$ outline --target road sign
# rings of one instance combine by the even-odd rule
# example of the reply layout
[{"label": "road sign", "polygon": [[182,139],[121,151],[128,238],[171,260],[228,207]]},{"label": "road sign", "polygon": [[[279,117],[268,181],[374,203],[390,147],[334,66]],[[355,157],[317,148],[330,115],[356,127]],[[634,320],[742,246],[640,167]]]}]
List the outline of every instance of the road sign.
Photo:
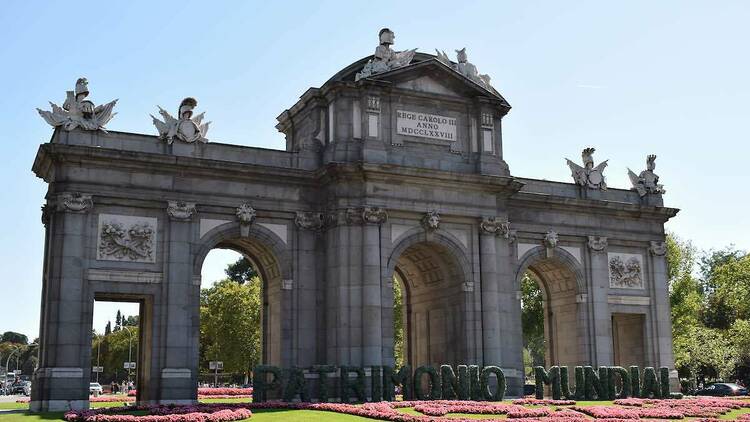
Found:
[{"label": "road sign", "polygon": [[22,370],[17,369],[13,371],[15,375],[20,375],[22,374]]},{"label": "road sign", "polygon": [[92,372],[99,373],[103,372],[103,367],[101,366],[93,366],[92,368]]},{"label": "road sign", "polygon": [[209,364],[209,369],[214,370],[223,370],[223,361],[210,361]]},{"label": "road sign", "polygon": [[136,362],[124,362],[124,366],[123,364],[124,369],[136,369]]}]

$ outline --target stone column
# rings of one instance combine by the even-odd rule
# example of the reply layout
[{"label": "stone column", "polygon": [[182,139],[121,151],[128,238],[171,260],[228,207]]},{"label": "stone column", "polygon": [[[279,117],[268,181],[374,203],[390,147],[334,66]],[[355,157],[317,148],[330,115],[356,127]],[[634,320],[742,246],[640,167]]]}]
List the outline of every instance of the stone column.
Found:
[{"label": "stone column", "polygon": [[672,370],[670,374],[670,381],[673,391],[679,391],[679,380],[674,369],[671,316],[668,292],[666,253],[667,249],[665,241],[652,241],[649,248],[652,273],[651,282],[652,288],[653,314],[655,321],[655,327],[654,338],[649,343],[653,345],[654,350],[651,355],[656,357],[656,361],[652,363],[654,367],[666,366]]},{"label": "stone column", "polygon": [[160,390],[158,396],[160,403],[171,403],[188,404],[197,401],[197,372],[199,331],[190,323],[194,318],[198,318],[199,307],[197,302],[200,286],[193,283],[193,274],[191,250],[191,242],[193,238],[193,217],[196,212],[195,204],[169,200],[166,211],[168,216],[167,253],[165,268],[164,300],[162,304],[162,330],[163,345]]},{"label": "stone column", "polygon": [[592,314],[589,320],[593,322],[591,329],[591,336],[593,343],[591,360],[590,364],[596,366],[609,365],[613,364],[611,315],[608,302],[609,284],[609,267],[607,251],[608,242],[606,237],[596,236],[589,236],[588,244],[591,267],[591,281],[588,294],[589,309]]},{"label": "stone column", "polygon": [[363,366],[381,365],[383,360],[382,353],[382,327],[381,322],[382,318],[381,305],[381,263],[380,226],[387,220],[387,212],[382,208],[366,207],[363,212],[362,275],[362,362]]},{"label": "stone column", "polygon": [[498,296],[500,319],[501,364],[506,377],[507,391],[508,396],[522,396],[524,380],[523,351],[523,339],[520,298],[520,286],[517,282],[516,277],[517,263],[514,249],[516,238],[515,231],[510,229],[510,223],[505,223],[497,242],[497,258]]},{"label": "stone column", "polygon": [[500,321],[499,308],[496,245],[496,234],[499,229],[499,219],[494,218],[483,218],[480,224],[480,255],[482,308],[481,311],[482,319],[483,361],[485,365],[499,365],[501,361],[500,344]]},{"label": "stone column", "polygon": [[91,195],[76,193],[63,193],[56,198],[56,212],[52,215],[46,249],[51,260],[45,263],[43,282],[42,313],[40,331],[39,369],[35,370],[30,408],[31,412],[45,412],[88,408],[90,361],[92,304],[88,298],[88,289],[85,276],[87,258],[86,249],[90,236],[97,237],[88,230],[92,225],[90,220],[93,203]]},{"label": "stone column", "polygon": [[323,225],[323,214],[315,212],[298,212],[294,222],[299,229],[297,233],[297,248],[294,292],[297,302],[298,321],[296,329],[297,341],[297,358],[292,360],[295,365],[306,367],[318,363],[317,348],[318,311],[316,306],[317,294],[317,281],[318,269],[315,252],[317,237]]}]

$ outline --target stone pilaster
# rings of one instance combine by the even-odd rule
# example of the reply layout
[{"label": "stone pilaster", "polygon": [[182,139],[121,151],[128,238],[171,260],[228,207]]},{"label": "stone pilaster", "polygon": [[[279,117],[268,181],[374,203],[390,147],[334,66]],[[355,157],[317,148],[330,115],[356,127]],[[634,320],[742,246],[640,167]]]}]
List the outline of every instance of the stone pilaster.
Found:
[{"label": "stone pilaster", "polygon": [[494,218],[484,218],[480,223],[480,255],[482,307],[481,312],[482,318],[483,360],[486,365],[499,365],[501,361],[500,328],[500,322],[498,292],[497,257],[496,246],[497,238],[496,236],[500,229],[499,222]]},{"label": "stone pilaster", "polygon": [[592,321],[591,333],[592,347],[591,365],[613,365],[611,314],[609,310],[608,298],[609,288],[609,267],[607,253],[608,242],[606,237],[598,236],[588,236],[588,246],[591,265],[591,280],[587,297],[590,315],[589,321]]},{"label": "stone pilaster", "polygon": [[380,227],[387,219],[387,214],[384,209],[378,208],[366,207],[363,212],[362,219],[364,223],[363,228],[362,263],[362,326],[363,330],[362,337],[363,344],[362,351],[362,365],[382,365],[382,330],[381,321],[382,317],[381,306],[381,262]]},{"label": "stone pilaster", "polygon": [[91,320],[94,306],[90,301],[85,281],[86,257],[86,235],[93,206],[92,195],[77,193],[61,193],[56,199],[56,215],[48,237],[48,253],[52,260],[46,264],[43,279],[42,311],[39,353],[40,361],[32,383],[31,411],[42,412],[88,408],[88,386],[90,371]]},{"label": "stone pilaster", "polygon": [[195,204],[178,201],[168,201],[166,211],[167,219],[166,248],[167,252],[163,291],[166,306],[161,307],[167,311],[161,316],[161,337],[164,341],[163,348],[162,366],[157,368],[161,375],[158,398],[161,403],[184,403],[197,400],[195,385],[197,381],[197,374],[194,368],[198,356],[199,328],[190,322],[198,317],[200,285],[194,283],[192,271],[192,259],[190,247],[193,236],[193,218],[196,213]]}]

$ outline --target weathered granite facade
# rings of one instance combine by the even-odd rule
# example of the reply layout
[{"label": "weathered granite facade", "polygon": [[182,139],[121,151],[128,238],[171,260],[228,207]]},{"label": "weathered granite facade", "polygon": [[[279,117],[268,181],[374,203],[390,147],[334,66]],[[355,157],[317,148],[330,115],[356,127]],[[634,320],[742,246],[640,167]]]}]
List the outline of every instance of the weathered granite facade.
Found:
[{"label": "weathered granite facade", "polygon": [[[45,209],[46,235],[40,341],[40,368],[35,377],[31,408],[44,411],[88,406],[92,312],[95,299],[139,301],[142,321],[138,393],[140,402],[192,402],[197,396],[200,273],[204,257],[213,248],[232,248],[252,258],[264,280],[263,338],[265,362],[284,366],[393,364],[393,277],[405,284],[409,363],[417,364],[496,364],[505,369],[510,396],[520,394],[523,367],[519,282],[528,269],[544,288],[549,364],[642,364],[673,367],[663,224],[678,211],[663,206],[660,195],[641,196],[633,190],[601,189],[513,176],[503,158],[502,122],[511,107],[500,95],[467,78],[431,55],[416,53],[411,64],[354,81],[369,57],[348,66],[319,88],[308,89],[299,101],[279,116],[278,129],[286,135],[286,151],[201,142],[166,142],[158,137],[131,133],[55,129],[51,140],[40,147],[32,170],[49,184]],[[612,282],[610,256],[639,257],[639,281],[623,285]]]}]

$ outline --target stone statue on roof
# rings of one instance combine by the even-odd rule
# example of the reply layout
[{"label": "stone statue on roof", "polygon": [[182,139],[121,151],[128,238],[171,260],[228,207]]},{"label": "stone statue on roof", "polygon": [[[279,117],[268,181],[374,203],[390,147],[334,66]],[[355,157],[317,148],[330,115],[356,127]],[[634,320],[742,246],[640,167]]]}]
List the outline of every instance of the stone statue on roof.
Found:
[{"label": "stone statue on roof", "polygon": [[210,122],[202,123],[205,113],[201,113],[193,118],[193,110],[197,105],[197,101],[191,97],[183,99],[178,109],[178,118],[175,118],[162,108],[158,106],[160,115],[164,118],[164,122],[151,115],[153,122],[159,133],[159,138],[166,140],[169,145],[176,139],[180,140],[187,143],[201,142],[205,143],[209,141],[205,137],[209,127]]},{"label": "stone statue on roof", "polygon": [[607,159],[598,165],[594,166],[593,154],[596,150],[593,148],[585,148],[582,152],[582,159],[584,167],[580,166],[568,159],[566,159],[568,165],[571,170],[573,178],[578,185],[593,189],[607,190],[606,181],[603,172],[607,165]]},{"label": "stone statue on roof", "polygon": [[417,49],[395,52],[390,46],[394,44],[395,38],[394,32],[387,28],[382,28],[379,33],[379,44],[376,49],[372,59],[365,65],[361,71],[356,74],[355,80],[366,78],[373,75],[386,72],[410,64],[415,54]]},{"label": "stone statue on roof", "polygon": [[469,62],[467,56],[466,49],[465,47],[459,50],[455,50],[457,54],[457,63],[453,63],[444,52],[436,49],[437,60],[459,73],[468,79],[491,91],[494,91],[490,84],[491,76],[484,74],[479,74],[475,65]]},{"label": "stone statue on roof", "polygon": [[662,194],[666,192],[663,185],[659,184],[659,176],[654,173],[656,155],[648,155],[646,160],[647,168],[638,175],[628,168],[628,174],[632,184],[632,189],[638,192],[642,198],[648,194]]},{"label": "stone statue on roof", "polygon": [[62,108],[51,102],[50,103],[52,111],[47,111],[37,108],[38,114],[49,124],[54,127],[61,127],[67,131],[79,128],[86,130],[104,130],[104,126],[118,113],[111,113],[117,101],[117,99],[103,105],[95,106],[93,102],[87,98],[89,94],[88,86],[88,82],[86,78],[79,78],[76,82],[74,91],[67,91],[67,96]]}]

